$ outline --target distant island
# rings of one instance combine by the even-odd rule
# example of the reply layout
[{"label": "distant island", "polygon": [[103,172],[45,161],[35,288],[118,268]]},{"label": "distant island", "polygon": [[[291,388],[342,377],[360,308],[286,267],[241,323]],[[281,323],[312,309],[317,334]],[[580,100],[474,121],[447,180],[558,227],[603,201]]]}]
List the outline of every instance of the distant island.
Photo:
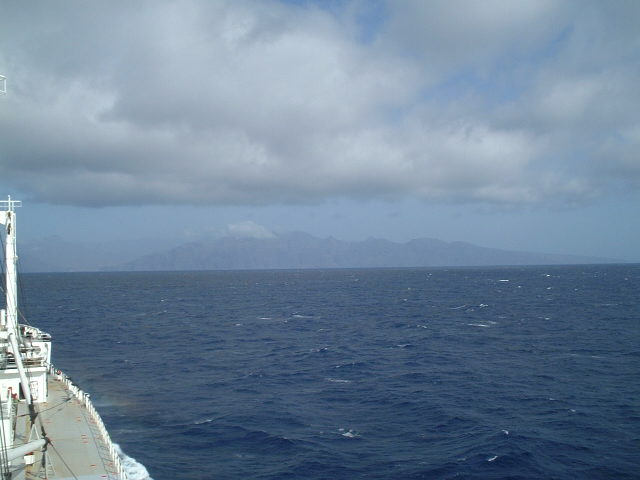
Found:
[{"label": "distant island", "polygon": [[482,247],[464,242],[448,242],[427,238],[417,239],[404,243],[372,238],[362,241],[351,242],[328,238],[320,238],[304,233],[296,232],[257,238],[230,236],[201,240],[171,247],[146,242],[108,243],[94,245],[69,243],[56,239],[25,245],[21,252],[22,271],[41,272],[68,271],[153,271],[208,270],[287,269],[334,268],[427,267],[466,266],[542,265],[610,263],[622,263],[614,259],[554,254],[511,251]]}]

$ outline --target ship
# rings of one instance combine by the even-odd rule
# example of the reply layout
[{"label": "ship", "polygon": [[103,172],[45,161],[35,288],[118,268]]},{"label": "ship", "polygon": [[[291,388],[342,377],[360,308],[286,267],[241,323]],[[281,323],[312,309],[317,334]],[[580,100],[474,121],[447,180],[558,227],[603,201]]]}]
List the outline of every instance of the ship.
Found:
[{"label": "ship", "polygon": [[5,304],[0,314],[0,479],[5,480],[53,479],[58,480],[128,480],[117,446],[113,442],[89,395],[73,382],[69,376],[52,364],[52,340],[51,335],[28,323],[18,306],[18,287],[16,233],[16,209],[22,203],[9,198],[0,202],[0,223],[4,228],[3,239],[5,279]]}]

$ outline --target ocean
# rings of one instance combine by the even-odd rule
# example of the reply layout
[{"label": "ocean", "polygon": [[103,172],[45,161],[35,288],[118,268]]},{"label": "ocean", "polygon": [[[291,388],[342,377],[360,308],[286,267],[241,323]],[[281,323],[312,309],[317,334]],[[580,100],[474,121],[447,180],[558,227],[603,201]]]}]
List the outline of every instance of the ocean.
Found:
[{"label": "ocean", "polygon": [[640,265],[532,267],[203,272],[26,274],[21,277],[24,312],[29,322],[52,334],[54,363],[90,394],[116,443],[127,457],[132,479],[141,480],[146,470],[153,480],[210,479],[640,479]]}]

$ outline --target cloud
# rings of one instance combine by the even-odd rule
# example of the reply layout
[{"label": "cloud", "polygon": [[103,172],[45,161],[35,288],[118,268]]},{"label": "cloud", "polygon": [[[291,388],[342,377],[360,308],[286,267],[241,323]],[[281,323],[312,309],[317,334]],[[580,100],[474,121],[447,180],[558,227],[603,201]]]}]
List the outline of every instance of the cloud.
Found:
[{"label": "cloud", "polygon": [[370,3],[353,1],[329,11],[312,2],[301,5],[276,2],[189,1],[121,2],[116,8],[83,2],[10,4],[0,21],[0,66],[9,79],[9,95],[2,97],[0,161],[3,180],[36,200],[65,204],[97,206],[151,204],[262,204],[315,202],[336,197],[378,198],[408,196],[438,200],[528,203],[567,198],[588,198],[618,185],[638,185],[638,66],[639,36],[632,23],[639,10],[634,2],[568,4],[560,2],[386,2],[379,22],[364,21]]},{"label": "cloud", "polygon": [[379,44],[407,53],[420,59],[425,70],[432,73],[436,82],[442,80],[442,75],[461,69],[491,69],[492,63],[502,61],[511,56],[522,56],[547,47],[548,42],[566,26],[567,17],[573,13],[565,4],[551,0],[527,0],[516,2],[505,0],[488,0],[481,2],[470,2],[463,0],[438,0],[426,2],[421,0],[408,0],[400,2],[389,3],[390,11],[389,19],[379,38]]},{"label": "cloud", "polygon": [[244,221],[227,225],[227,235],[238,238],[247,238],[264,239],[275,238],[276,235],[263,226],[259,225],[252,221]]}]

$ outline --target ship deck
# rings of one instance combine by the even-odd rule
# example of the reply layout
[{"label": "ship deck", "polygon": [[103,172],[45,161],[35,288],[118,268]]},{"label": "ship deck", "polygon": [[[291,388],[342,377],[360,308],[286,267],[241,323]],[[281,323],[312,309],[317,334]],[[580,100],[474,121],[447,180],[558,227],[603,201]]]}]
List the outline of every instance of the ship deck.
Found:
[{"label": "ship deck", "polygon": [[[38,434],[42,424],[51,443],[47,447],[48,462],[44,462],[41,454],[36,452],[33,465],[25,465],[21,458],[14,467],[18,467],[11,478],[23,480],[40,479],[116,480],[121,479],[112,461],[105,439],[101,433],[95,416],[80,400],[73,395],[63,383],[53,375],[48,376],[48,402],[36,404],[39,414],[36,422]],[[26,438],[29,420],[26,403],[20,402],[16,427],[17,442]]]}]

